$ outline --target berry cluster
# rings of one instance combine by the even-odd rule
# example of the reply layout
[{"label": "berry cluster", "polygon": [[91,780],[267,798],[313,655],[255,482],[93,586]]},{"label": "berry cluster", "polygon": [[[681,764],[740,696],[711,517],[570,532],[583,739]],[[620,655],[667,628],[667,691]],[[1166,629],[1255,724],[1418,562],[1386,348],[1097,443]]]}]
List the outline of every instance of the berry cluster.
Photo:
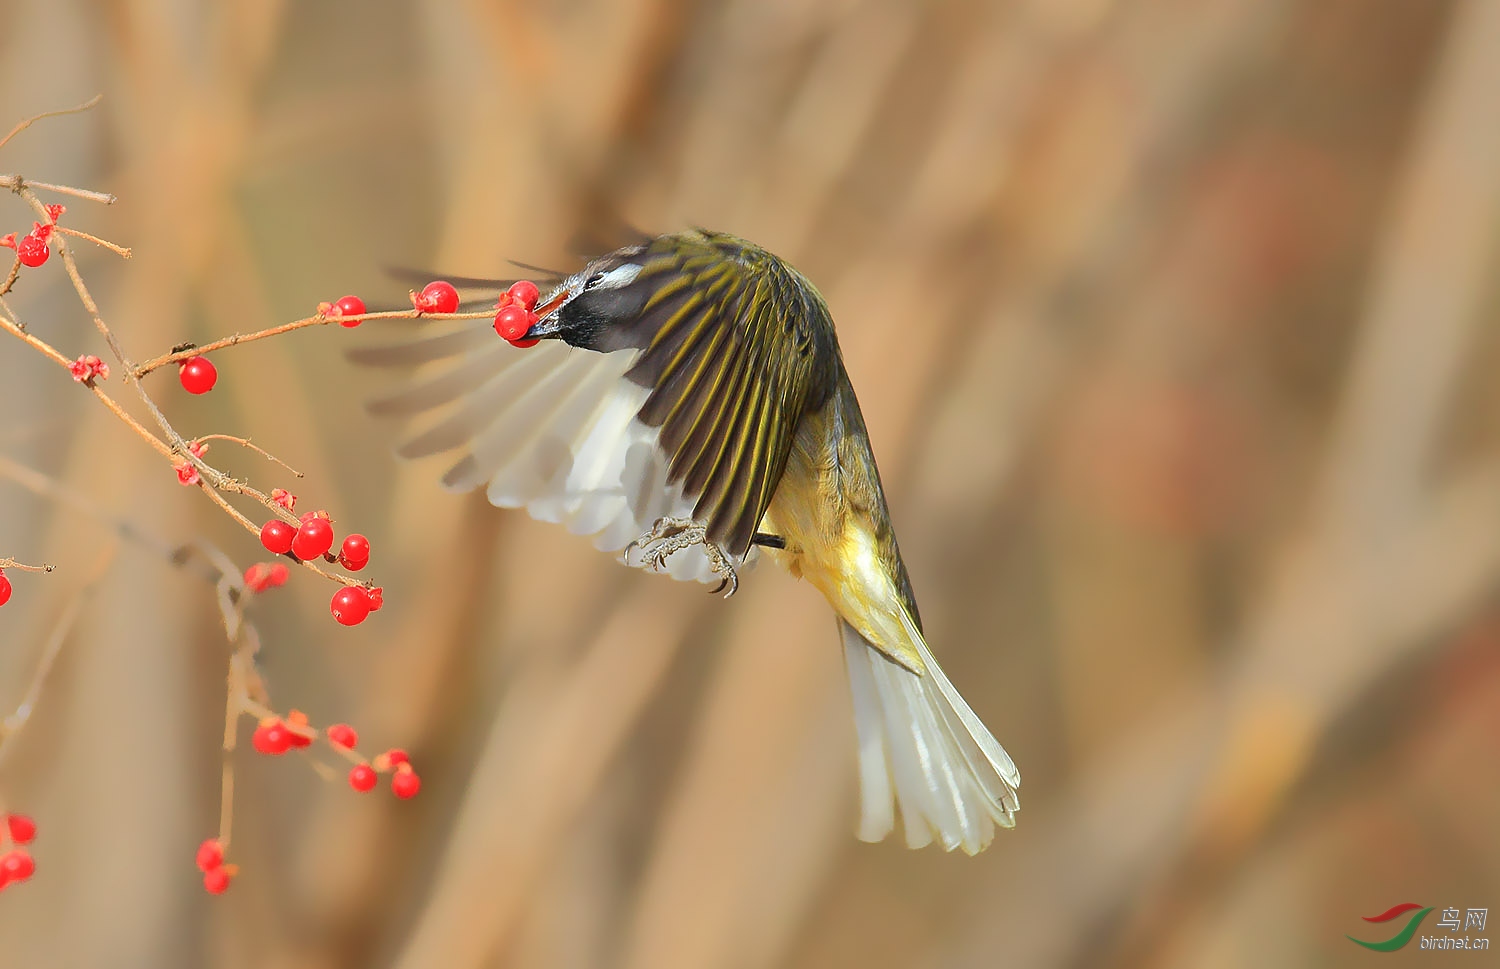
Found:
[{"label": "berry cluster", "polygon": [[229,886],[231,880],[238,872],[238,865],[225,864],[223,843],[217,838],[210,838],[201,843],[196,854],[196,865],[203,873],[203,886],[208,893],[216,895],[223,894]]},{"label": "berry cluster", "polygon": [[522,339],[539,318],[533,311],[540,297],[539,287],[527,280],[519,280],[497,299],[497,312],[493,323],[496,333],[518,348],[528,348],[540,341],[536,339]]},{"label": "berry cluster", "polygon": [[17,259],[24,267],[35,268],[44,264],[50,256],[49,240],[59,218],[66,210],[65,206],[53,204],[45,206],[50,222],[34,222],[31,230],[18,241],[14,233],[10,233],[0,238],[0,246],[15,250]]},{"label": "berry cluster", "polygon": [[36,824],[28,815],[4,814],[5,825],[0,828],[0,849],[9,843],[14,846],[0,855],[0,891],[13,883],[20,883],[29,879],[35,871],[35,862],[27,850],[19,846],[29,844],[36,835]]},{"label": "berry cluster", "polygon": [[68,368],[75,381],[83,383],[90,382],[94,379],[107,380],[110,372],[109,366],[98,357],[93,355],[84,355],[77,358]]},{"label": "berry cluster", "polygon": [[[346,723],[332,724],[321,732],[310,724],[305,714],[294,709],[284,717],[272,714],[261,717],[251,737],[251,745],[259,754],[274,757],[310,747],[321,736],[333,752],[354,763],[347,776],[350,788],[362,794],[376,787],[380,773],[391,774],[390,790],[399,799],[415,798],[421,787],[421,779],[412,765],[408,754],[400,748],[392,748],[367,761],[355,752],[359,737],[354,728]],[[226,839],[212,838],[201,843],[196,854],[196,865],[204,874],[204,889],[211,894],[223,894],[238,871],[237,866],[225,863]],[[16,834],[18,843],[24,840]]]},{"label": "berry cluster", "polygon": [[[296,527],[280,519],[271,519],[264,524],[260,534],[262,545],[273,554],[288,555],[297,561],[309,561],[321,557],[330,563],[336,562],[349,571],[360,571],[368,564],[372,549],[367,538],[359,534],[351,534],[345,538],[337,555],[331,552],[335,539],[334,529],[325,511],[305,513]],[[383,589],[351,585],[340,589],[334,594],[330,606],[333,617],[342,625],[356,625],[383,606]],[[289,508],[295,497],[280,491],[289,501],[277,503]]]},{"label": "berry cluster", "polygon": [[[391,790],[393,795],[401,799],[411,799],[419,793],[421,786],[421,779],[412,766],[406,752],[399,748],[391,748],[370,761],[356,764],[349,772],[348,783],[356,792],[367,793],[375,787],[380,773],[391,773]],[[338,725],[348,730],[348,748],[354,747],[355,739],[353,730],[345,725]],[[330,741],[333,741],[332,732],[334,728],[330,728]]]},{"label": "berry cluster", "polygon": [[283,563],[256,563],[247,568],[244,574],[244,583],[251,592],[258,593],[284,585],[290,576],[290,569]]},{"label": "berry cluster", "polygon": [[308,748],[317,735],[317,731],[310,727],[306,715],[295,709],[290,711],[285,719],[275,716],[263,718],[252,735],[252,746],[257,752],[271,756],[279,756],[293,749]]}]

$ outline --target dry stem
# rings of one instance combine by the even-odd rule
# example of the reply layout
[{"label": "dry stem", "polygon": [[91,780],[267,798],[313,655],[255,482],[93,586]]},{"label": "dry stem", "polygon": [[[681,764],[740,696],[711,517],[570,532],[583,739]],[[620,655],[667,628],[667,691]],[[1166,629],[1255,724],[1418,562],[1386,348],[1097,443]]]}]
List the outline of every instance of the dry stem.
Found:
[{"label": "dry stem", "polygon": [[28,117],[17,123],[0,141],[0,148],[4,147],[12,138],[35,122],[47,118],[82,112],[92,109],[103,99],[102,93],[82,103],[72,107],[45,112]]},{"label": "dry stem", "polygon": [[55,570],[56,566],[49,564],[45,564],[38,566],[30,565],[22,563],[12,558],[6,558],[0,557],[0,569],[11,569],[21,571],[39,573],[49,573]]}]

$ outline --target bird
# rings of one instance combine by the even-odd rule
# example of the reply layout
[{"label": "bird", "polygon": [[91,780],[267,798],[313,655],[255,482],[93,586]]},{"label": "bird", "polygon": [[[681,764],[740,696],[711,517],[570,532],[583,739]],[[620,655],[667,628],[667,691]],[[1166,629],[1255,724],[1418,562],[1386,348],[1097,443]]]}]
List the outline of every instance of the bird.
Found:
[{"label": "bird", "polygon": [[906,845],[978,853],[992,842],[996,828],[1015,826],[1020,778],[1013,761],[944,674],[924,638],[916,598],[899,550],[864,418],[841,353],[829,307],[813,284],[785,260],[735,235],[700,228],[639,239],[591,260],[556,283],[534,307],[534,322],[513,346],[482,323],[352,351],[351,359],[370,366],[419,368],[412,379],[368,404],[375,416],[409,418],[437,414],[396,449],[405,459],[447,453],[457,456],[441,483],[454,492],[484,489],[490,503],[563,525],[629,564],[735,592],[742,569],[760,553],[822,592],[835,614],[853,701],[860,797],[859,839],[879,842],[895,830],[898,810]]}]

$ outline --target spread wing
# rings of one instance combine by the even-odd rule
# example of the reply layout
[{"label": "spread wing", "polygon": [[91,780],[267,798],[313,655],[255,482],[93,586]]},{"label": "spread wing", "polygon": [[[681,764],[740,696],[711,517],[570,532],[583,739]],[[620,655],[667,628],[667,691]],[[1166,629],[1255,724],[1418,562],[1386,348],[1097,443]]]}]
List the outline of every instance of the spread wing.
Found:
[{"label": "spread wing", "polygon": [[744,554],[782,476],[801,417],[826,399],[837,363],[837,350],[827,309],[813,287],[776,257],[731,237],[694,233],[656,240],[635,258],[642,268],[621,298],[642,300],[640,312],[608,333],[607,346],[622,345],[640,351],[625,377],[650,391],[638,415],[642,424],[659,429],[658,444],[667,460],[668,479],[695,500],[693,516],[707,525],[709,537],[732,554]]},{"label": "spread wing", "polygon": [[[416,369],[407,383],[369,405],[373,414],[397,417],[431,417],[399,445],[398,454],[410,458],[452,452],[458,458],[441,480],[446,488],[462,492],[482,486],[495,506],[523,508],[536,519],[563,523],[575,533],[592,535],[598,548],[617,552],[665,516],[697,519],[738,564],[747,560],[754,534],[784,470],[800,416],[823,399],[824,375],[837,364],[837,352],[821,299],[788,267],[758,250],[729,252],[697,233],[700,244],[664,244],[668,236],[609,257],[641,266],[628,285],[583,292],[569,313],[604,321],[592,351],[549,340],[523,351],[496,337],[486,322],[437,325],[415,339],[353,351],[350,358],[366,365]],[[667,571],[679,579],[716,581],[700,548],[673,554]]]}]

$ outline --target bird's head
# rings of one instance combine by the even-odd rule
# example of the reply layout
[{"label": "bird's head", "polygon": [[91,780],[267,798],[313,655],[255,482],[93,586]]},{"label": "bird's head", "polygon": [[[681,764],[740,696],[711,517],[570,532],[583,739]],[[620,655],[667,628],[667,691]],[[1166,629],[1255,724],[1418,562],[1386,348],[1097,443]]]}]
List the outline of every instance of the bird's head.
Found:
[{"label": "bird's head", "polygon": [[592,260],[581,270],[565,279],[539,302],[534,311],[538,318],[522,339],[560,339],[573,346],[596,350],[610,350],[618,348],[609,334],[621,324],[628,323],[639,316],[650,294],[651,287],[633,286],[643,269],[639,258],[643,253],[643,246],[629,246]]}]

